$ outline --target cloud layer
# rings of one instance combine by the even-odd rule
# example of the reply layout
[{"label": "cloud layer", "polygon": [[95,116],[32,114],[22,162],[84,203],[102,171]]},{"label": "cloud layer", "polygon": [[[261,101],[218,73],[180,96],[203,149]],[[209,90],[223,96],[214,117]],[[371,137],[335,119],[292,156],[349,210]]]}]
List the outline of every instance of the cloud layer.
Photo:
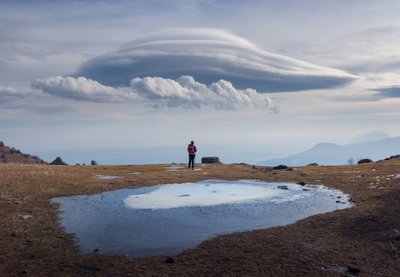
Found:
[{"label": "cloud layer", "polygon": [[173,107],[195,108],[208,107],[219,109],[233,109],[248,108],[267,109],[273,112],[277,111],[275,105],[267,95],[257,93],[257,91],[252,89],[238,90],[229,82],[224,80],[220,80],[209,85],[198,82],[191,76],[182,76],[175,80],[158,77],[132,78],[129,87],[115,87],[105,86],[95,81],[82,77],[64,77],[58,76],[45,79],[35,80],[32,84],[32,88],[40,90],[55,96],[80,100],[99,102],[133,102],[142,103],[156,108]]},{"label": "cloud layer", "polygon": [[259,48],[245,39],[233,35],[223,30],[207,29],[172,29],[165,32],[138,40],[128,44],[120,50],[92,58],[81,66],[74,76],[84,76],[110,86],[127,86],[132,78],[137,77],[142,78],[155,76],[165,78],[176,79],[184,75],[192,76],[202,83],[213,83],[221,79],[228,80],[236,87],[241,89],[252,88],[262,92],[298,91],[312,89],[337,87],[348,83],[356,79],[357,77],[340,70],[319,66],[285,56],[270,53]]},{"label": "cloud layer", "polygon": [[400,98],[400,86],[394,86],[390,87],[385,87],[372,89],[375,91],[378,91],[379,93],[378,95],[383,98]]},{"label": "cloud layer", "polygon": [[82,77],[75,78],[73,77],[64,77],[58,76],[56,77],[52,77],[45,79],[37,79],[32,84],[32,89],[39,89],[45,92],[56,96],[80,100],[85,100],[99,102],[123,102],[127,100],[135,98],[135,95],[123,89],[117,89],[107,86],[105,86],[95,81]]}]

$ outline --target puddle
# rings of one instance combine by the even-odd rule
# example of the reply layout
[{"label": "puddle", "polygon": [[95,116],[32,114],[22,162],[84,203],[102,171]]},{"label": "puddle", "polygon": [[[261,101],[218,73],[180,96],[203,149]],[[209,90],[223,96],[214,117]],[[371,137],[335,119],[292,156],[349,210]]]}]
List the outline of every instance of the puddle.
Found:
[{"label": "puddle", "polygon": [[135,175],[139,175],[143,173],[141,172],[131,172],[127,174]]},{"label": "puddle", "polygon": [[121,176],[105,175],[96,175],[95,178],[100,179],[116,179],[121,178]]},{"label": "puddle", "polygon": [[[193,248],[203,241],[222,234],[266,228],[294,223],[298,220],[313,215],[350,207],[349,197],[338,190],[333,190],[320,186],[308,187],[287,183],[269,183],[253,180],[226,181],[218,180],[209,180],[196,183],[171,184],[133,189],[116,190],[94,195],[89,195],[54,198],[53,201],[60,204],[61,211],[59,219],[66,232],[75,234],[81,253],[89,253],[98,248],[98,253],[109,255],[125,255],[131,257],[176,254],[186,249]],[[288,189],[279,189],[278,186],[287,186]]]}]

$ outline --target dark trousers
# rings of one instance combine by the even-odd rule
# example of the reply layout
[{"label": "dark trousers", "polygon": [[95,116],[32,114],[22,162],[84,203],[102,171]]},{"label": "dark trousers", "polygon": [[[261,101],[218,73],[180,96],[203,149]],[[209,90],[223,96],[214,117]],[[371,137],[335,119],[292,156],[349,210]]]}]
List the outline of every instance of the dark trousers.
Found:
[{"label": "dark trousers", "polygon": [[189,161],[188,165],[189,169],[190,167],[194,168],[194,166],[195,154],[189,154]]}]

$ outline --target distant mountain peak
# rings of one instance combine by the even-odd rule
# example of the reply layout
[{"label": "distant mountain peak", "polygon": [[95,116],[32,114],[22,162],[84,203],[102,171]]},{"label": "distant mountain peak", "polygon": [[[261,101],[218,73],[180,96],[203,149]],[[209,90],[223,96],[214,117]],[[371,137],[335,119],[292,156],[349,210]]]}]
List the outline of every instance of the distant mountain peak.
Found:
[{"label": "distant mountain peak", "polygon": [[389,137],[380,140],[364,141],[352,144],[340,145],[333,143],[319,143],[315,145],[310,149],[303,152],[290,155],[284,158],[266,160],[259,163],[259,164],[264,165],[274,166],[282,164],[289,166],[301,166],[313,163],[317,163],[323,165],[341,165],[346,164],[349,159],[358,160],[368,158],[374,160],[380,160],[400,153],[400,137]]},{"label": "distant mountain peak", "polygon": [[332,148],[339,147],[339,145],[334,143],[321,142],[323,143],[318,143],[311,148],[312,149],[318,149],[331,147]]}]

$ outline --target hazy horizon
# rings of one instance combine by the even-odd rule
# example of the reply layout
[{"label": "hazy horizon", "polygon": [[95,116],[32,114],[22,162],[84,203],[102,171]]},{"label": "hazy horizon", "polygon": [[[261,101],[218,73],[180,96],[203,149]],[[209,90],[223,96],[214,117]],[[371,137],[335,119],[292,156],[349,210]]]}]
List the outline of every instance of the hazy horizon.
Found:
[{"label": "hazy horizon", "polygon": [[[70,164],[89,164],[93,159],[100,164],[120,165],[133,164],[156,164],[187,163],[187,158],[186,145],[168,145],[149,147],[120,147],[113,145],[96,148],[90,147],[77,147],[74,149],[53,149],[42,147],[39,149],[20,148],[22,152],[28,154],[35,155],[49,163],[59,156],[65,161]],[[198,150],[195,163],[200,163],[202,157],[213,156],[218,156],[223,163],[239,163],[258,164],[265,160],[284,158],[287,156],[306,151],[310,149],[319,143],[332,143],[340,145],[350,145],[392,138],[385,133],[379,132],[373,132],[355,137],[348,141],[337,142],[331,141],[320,141],[316,143],[306,144],[290,144],[290,141],[286,142],[285,147],[279,147],[282,145],[258,145],[256,150],[254,145],[247,144],[239,148],[233,145],[204,145],[196,143]],[[398,154],[398,150],[394,149],[392,155]],[[18,148],[6,142],[7,146]],[[346,164],[347,158],[341,163]],[[380,158],[386,158],[385,155]]]}]

